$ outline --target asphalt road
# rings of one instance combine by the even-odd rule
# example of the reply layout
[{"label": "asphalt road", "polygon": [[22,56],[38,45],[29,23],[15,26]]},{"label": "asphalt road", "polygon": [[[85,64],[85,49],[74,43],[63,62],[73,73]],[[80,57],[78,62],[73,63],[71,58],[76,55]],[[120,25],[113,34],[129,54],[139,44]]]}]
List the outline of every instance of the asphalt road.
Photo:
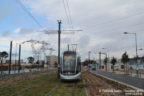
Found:
[{"label": "asphalt road", "polygon": [[120,82],[128,84],[137,88],[144,89],[144,79],[132,77],[127,75],[121,74],[117,74],[109,72],[102,71],[98,70],[97,71],[93,70],[91,70],[92,73],[102,75],[109,78],[113,79],[117,81],[121,81]]}]

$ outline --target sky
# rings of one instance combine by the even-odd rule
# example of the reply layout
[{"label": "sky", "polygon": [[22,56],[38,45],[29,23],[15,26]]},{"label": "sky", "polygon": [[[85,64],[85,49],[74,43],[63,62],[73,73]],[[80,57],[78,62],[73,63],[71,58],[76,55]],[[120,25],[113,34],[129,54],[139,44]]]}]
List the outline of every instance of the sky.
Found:
[{"label": "sky", "polygon": [[[81,56],[83,60],[88,58],[88,51],[91,51],[91,59],[98,59],[98,54],[101,50],[101,52],[108,53],[109,57],[115,56],[117,58],[121,58],[121,56],[126,50],[130,57],[135,57],[135,38],[133,34],[122,34],[125,32],[136,33],[137,37],[138,49],[142,48],[144,49],[144,43],[143,45],[144,37],[143,39],[144,33],[144,18],[143,20],[144,12],[144,0],[0,0],[0,14],[1,12],[0,19],[0,51],[5,51],[9,52],[9,47],[10,41],[13,41],[13,55],[16,51],[16,44],[18,49],[18,44],[28,40],[32,40],[45,41],[51,44],[46,47],[50,48],[54,48],[56,50],[52,53],[57,56],[57,34],[45,34],[44,30],[57,30],[58,28],[57,20],[62,20],[62,30],[70,29],[73,30],[83,30],[78,32],[77,31],[73,34],[61,34],[61,50],[63,51],[67,50],[67,44],[78,44],[77,50]],[[22,44],[22,58],[25,59],[30,56],[33,56],[31,45],[31,43]],[[144,56],[144,50],[139,50],[138,51],[138,56]],[[41,44],[35,44],[36,50],[40,50]],[[21,6],[21,2],[24,5],[25,9]],[[50,54],[50,51],[46,51],[47,54]],[[35,21],[32,17],[33,16],[37,20]],[[29,14],[29,13],[33,15],[31,17]],[[72,49],[72,46],[69,47]]]}]

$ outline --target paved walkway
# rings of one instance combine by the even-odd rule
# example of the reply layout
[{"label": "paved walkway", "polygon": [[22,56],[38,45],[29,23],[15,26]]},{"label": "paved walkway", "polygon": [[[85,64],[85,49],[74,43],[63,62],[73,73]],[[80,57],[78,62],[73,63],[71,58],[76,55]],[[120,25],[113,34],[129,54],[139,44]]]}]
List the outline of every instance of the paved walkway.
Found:
[{"label": "paved walkway", "polygon": [[133,86],[137,88],[144,89],[144,79],[132,77],[127,75],[121,74],[117,74],[109,72],[101,71],[100,70],[94,71],[92,70],[91,72],[95,74],[102,75],[109,78],[113,79],[120,82],[125,83],[129,85]]}]

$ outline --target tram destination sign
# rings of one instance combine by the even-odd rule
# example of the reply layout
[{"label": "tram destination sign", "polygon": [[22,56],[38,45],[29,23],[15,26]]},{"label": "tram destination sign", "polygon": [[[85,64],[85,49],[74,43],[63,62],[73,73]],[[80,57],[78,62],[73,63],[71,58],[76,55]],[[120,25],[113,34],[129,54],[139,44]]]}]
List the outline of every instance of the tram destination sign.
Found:
[{"label": "tram destination sign", "polygon": [[64,58],[72,58],[72,56],[64,56]]}]

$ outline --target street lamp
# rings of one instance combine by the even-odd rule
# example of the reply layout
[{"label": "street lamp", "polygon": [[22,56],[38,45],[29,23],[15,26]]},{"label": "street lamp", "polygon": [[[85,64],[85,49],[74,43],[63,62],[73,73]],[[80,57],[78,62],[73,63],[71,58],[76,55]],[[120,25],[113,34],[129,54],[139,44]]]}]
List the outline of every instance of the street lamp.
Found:
[{"label": "street lamp", "polygon": [[128,34],[128,32],[124,32],[124,34]]},{"label": "street lamp", "polygon": [[135,37],[135,41],[136,53],[136,59],[138,57],[137,48],[137,34],[135,33],[124,32],[124,34],[133,34]]},{"label": "street lamp", "polygon": [[109,58],[110,53],[108,48],[103,48],[102,49],[107,51],[104,53],[107,53],[107,57]]},{"label": "street lamp", "polygon": [[[144,49],[142,48],[138,49],[139,51],[143,51]],[[141,55],[142,55],[142,54],[141,53]]]},{"label": "street lamp", "polygon": [[90,66],[90,61],[91,63],[90,59],[91,51],[89,51],[88,54],[89,62],[88,66]]},{"label": "street lamp", "polygon": [[[138,51],[137,46],[137,34],[136,33],[124,32],[124,34],[133,34],[135,37],[135,46],[136,50],[135,48],[136,52],[136,66],[137,64],[138,54],[137,49]],[[138,74],[138,67],[137,69],[137,76]]]},{"label": "street lamp", "polygon": [[141,48],[139,49],[137,50],[144,50]]},{"label": "street lamp", "polygon": [[[100,53],[106,56],[105,58],[108,60],[107,55],[107,53]],[[106,65],[106,73],[107,71],[107,63]]]},{"label": "street lamp", "polygon": [[96,64],[96,69],[98,70],[97,58],[96,57],[97,57],[96,55],[98,54],[99,56],[99,53],[94,52],[95,56],[96,56],[95,58]]},{"label": "street lamp", "polygon": [[[109,50],[106,48],[102,48],[103,50],[107,50],[107,52],[103,53],[102,54],[106,56],[107,59],[109,59]],[[107,64],[106,66],[106,72],[107,70]]]},{"label": "street lamp", "polygon": [[91,51],[88,52],[89,56],[89,61],[90,59],[90,57]]}]

